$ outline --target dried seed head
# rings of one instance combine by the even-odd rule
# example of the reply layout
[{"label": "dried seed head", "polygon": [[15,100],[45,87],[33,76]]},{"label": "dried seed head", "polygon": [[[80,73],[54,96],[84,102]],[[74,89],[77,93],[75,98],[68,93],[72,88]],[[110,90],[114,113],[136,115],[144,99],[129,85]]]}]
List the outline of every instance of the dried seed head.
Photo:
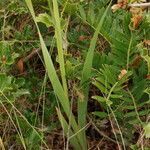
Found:
[{"label": "dried seed head", "polygon": [[123,78],[127,73],[127,70],[126,69],[122,69],[121,72],[118,77],[119,80]]},{"label": "dried seed head", "polygon": [[6,56],[4,54],[1,59],[2,63],[5,64],[6,64]]}]

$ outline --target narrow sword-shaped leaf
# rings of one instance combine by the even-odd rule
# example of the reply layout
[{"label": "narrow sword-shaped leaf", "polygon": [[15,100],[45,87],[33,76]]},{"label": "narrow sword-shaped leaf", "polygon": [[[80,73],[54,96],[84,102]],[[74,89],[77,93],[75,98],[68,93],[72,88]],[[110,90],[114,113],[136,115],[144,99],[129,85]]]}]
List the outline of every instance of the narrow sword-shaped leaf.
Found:
[{"label": "narrow sword-shaped leaf", "polygon": [[[110,7],[111,1],[109,5],[106,9],[101,19],[100,20],[93,37],[91,40],[90,45],[85,61],[83,69],[82,76],[80,84],[81,85],[85,98],[84,96],[84,100],[78,100],[78,123],[80,127],[81,128],[85,126],[86,124],[87,107],[88,98],[89,88],[89,81],[91,74],[92,63],[94,54],[94,52],[96,45],[97,40],[100,30],[101,29],[106,16],[108,11]],[[84,142],[86,142],[85,133],[85,132],[84,130],[82,137],[83,135]]]}]

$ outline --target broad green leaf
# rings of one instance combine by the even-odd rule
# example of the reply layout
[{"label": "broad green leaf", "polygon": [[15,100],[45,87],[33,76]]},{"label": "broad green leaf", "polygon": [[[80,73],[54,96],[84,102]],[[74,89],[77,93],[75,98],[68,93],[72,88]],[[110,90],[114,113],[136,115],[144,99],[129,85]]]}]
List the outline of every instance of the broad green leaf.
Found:
[{"label": "broad green leaf", "polygon": [[51,17],[46,13],[41,13],[43,14],[39,14],[36,18],[37,23],[38,22],[42,22],[43,23],[48,27],[54,26],[54,21],[53,23],[52,17]]},{"label": "broad green leaf", "polygon": [[144,126],[145,133],[145,137],[148,138],[150,138],[150,123],[148,123],[148,124]]},{"label": "broad green leaf", "polygon": [[15,61],[15,59],[20,55],[16,53],[12,53],[10,46],[10,45],[11,44],[6,41],[1,41],[0,44],[0,65],[12,65]]},{"label": "broad green leaf", "polygon": [[7,90],[10,91],[8,90],[12,90],[11,81],[12,83],[12,77],[8,76],[7,76],[4,74],[0,74],[0,91],[3,92]]},{"label": "broad green leaf", "polygon": [[76,13],[77,9],[77,7],[78,3],[73,2],[73,3],[68,2],[66,3],[68,4],[64,3],[65,8],[64,6],[65,10],[64,11],[72,15],[74,15]]}]

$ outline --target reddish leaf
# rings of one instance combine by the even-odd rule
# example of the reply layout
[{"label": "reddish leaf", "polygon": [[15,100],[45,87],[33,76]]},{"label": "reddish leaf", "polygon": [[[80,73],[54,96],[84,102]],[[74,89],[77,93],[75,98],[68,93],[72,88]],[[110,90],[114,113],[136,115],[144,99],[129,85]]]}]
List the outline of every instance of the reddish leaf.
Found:
[{"label": "reddish leaf", "polygon": [[136,29],[139,25],[141,22],[143,18],[142,16],[138,15],[134,15],[131,20],[133,23],[133,28]]},{"label": "reddish leaf", "polygon": [[146,79],[150,80],[150,74],[146,76]]},{"label": "reddish leaf", "polygon": [[24,71],[24,65],[22,57],[17,63],[17,67],[19,71],[19,72],[21,75]]},{"label": "reddish leaf", "polygon": [[144,44],[150,46],[150,40],[144,40]]}]

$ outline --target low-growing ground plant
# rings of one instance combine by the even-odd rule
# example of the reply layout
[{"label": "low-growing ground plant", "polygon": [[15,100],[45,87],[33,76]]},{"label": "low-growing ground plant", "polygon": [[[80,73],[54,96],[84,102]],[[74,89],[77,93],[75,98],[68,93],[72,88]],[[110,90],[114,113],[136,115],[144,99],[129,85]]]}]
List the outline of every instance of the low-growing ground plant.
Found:
[{"label": "low-growing ground plant", "polygon": [[150,146],[149,140],[150,136],[149,110],[150,102],[150,27],[149,2],[123,0],[119,1],[103,0],[88,1],[82,0],[26,0],[22,1],[16,0],[1,0],[0,5],[0,106],[0,149],[23,149],[27,150],[50,149],[73,149],[77,150],[98,149],[125,150],[129,149],[138,150],[148,150]]}]

